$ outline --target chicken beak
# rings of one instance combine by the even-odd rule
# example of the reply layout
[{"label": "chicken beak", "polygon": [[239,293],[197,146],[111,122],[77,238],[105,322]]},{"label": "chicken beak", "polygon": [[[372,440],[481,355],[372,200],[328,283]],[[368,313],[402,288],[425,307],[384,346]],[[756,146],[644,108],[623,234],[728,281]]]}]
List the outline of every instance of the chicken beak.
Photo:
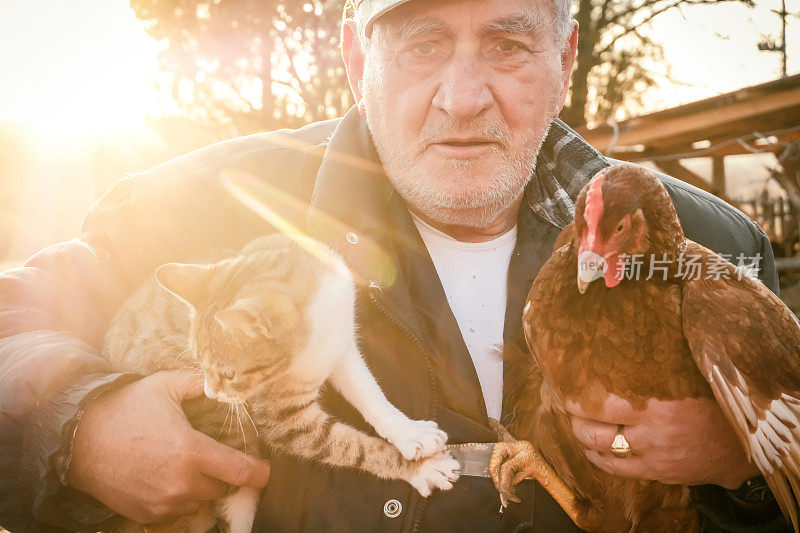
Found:
[{"label": "chicken beak", "polygon": [[591,250],[582,250],[578,256],[578,263],[577,284],[580,294],[584,294],[591,282],[597,279],[603,278],[606,267],[606,262],[603,257]]},{"label": "chicken beak", "polygon": [[587,282],[583,280],[582,280],[579,275],[577,281],[578,290],[581,295],[584,294],[590,282]]}]

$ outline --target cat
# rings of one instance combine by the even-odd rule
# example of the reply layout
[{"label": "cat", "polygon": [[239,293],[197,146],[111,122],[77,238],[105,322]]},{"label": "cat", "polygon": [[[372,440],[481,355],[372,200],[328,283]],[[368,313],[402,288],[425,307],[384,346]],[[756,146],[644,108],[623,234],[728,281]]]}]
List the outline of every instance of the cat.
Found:
[{"label": "cat", "polygon": [[[147,375],[162,370],[196,367],[203,371],[205,396],[183,405],[194,428],[247,453],[264,457],[264,444],[288,454],[334,466],[358,468],[384,479],[406,480],[426,498],[434,488],[448,490],[458,478],[458,463],[446,453],[446,434],[432,421],[413,421],[388,402],[357,349],[354,314],[355,292],[353,277],[343,261],[320,243],[308,238],[277,234],[257,238],[237,253],[227,253],[213,262],[190,264],[171,263],[160,266],[152,277],[121,306],[106,333],[103,353],[115,369]],[[258,490],[231,487],[225,497],[215,502],[210,512],[223,530],[235,533],[251,531],[258,498]],[[327,382],[347,399],[382,438],[373,437],[331,418],[318,403],[320,388]],[[186,519],[179,530],[206,530],[210,514],[208,508],[193,519]]]}]

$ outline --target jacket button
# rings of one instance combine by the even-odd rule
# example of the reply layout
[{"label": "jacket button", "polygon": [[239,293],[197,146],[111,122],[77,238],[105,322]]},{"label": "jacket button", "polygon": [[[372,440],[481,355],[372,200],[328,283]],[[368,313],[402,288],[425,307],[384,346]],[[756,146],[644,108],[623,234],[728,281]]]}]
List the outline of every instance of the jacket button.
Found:
[{"label": "jacket button", "polygon": [[351,244],[356,244],[359,242],[359,238],[357,234],[350,232],[345,235],[346,240]]},{"label": "jacket button", "polygon": [[391,499],[386,502],[384,506],[384,513],[386,517],[391,518],[396,518],[401,514],[402,510],[402,505],[399,501],[395,499]]}]

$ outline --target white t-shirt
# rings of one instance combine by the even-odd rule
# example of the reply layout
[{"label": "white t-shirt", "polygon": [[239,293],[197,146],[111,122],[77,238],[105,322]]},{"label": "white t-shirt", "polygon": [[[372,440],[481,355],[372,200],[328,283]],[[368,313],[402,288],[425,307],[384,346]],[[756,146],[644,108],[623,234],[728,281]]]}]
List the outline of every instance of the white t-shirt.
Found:
[{"label": "white t-shirt", "polygon": [[488,417],[500,419],[502,404],[503,373],[502,356],[503,334],[507,294],[507,276],[509,264],[516,243],[517,231],[516,227],[494,240],[478,243],[461,242],[431,226],[412,213],[412,217],[428,250],[444,289],[448,301],[474,365],[482,389]]}]

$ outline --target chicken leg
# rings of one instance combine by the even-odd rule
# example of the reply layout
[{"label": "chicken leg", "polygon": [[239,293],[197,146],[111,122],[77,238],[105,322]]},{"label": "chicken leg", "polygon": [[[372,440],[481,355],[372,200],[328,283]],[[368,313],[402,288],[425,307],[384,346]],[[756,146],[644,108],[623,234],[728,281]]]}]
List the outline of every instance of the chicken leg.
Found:
[{"label": "chicken leg", "polygon": [[581,527],[579,520],[579,509],[577,497],[571,489],[559,478],[554,470],[529,442],[516,440],[498,421],[490,419],[490,425],[497,435],[499,441],[494,447],[489,466],[489,471],[500,497],[503,507],[507,507],[509,501],[518,503],[521,501],[516,494],[515,486],[525,479],[534,479],[554,498],[575,524]]}]

